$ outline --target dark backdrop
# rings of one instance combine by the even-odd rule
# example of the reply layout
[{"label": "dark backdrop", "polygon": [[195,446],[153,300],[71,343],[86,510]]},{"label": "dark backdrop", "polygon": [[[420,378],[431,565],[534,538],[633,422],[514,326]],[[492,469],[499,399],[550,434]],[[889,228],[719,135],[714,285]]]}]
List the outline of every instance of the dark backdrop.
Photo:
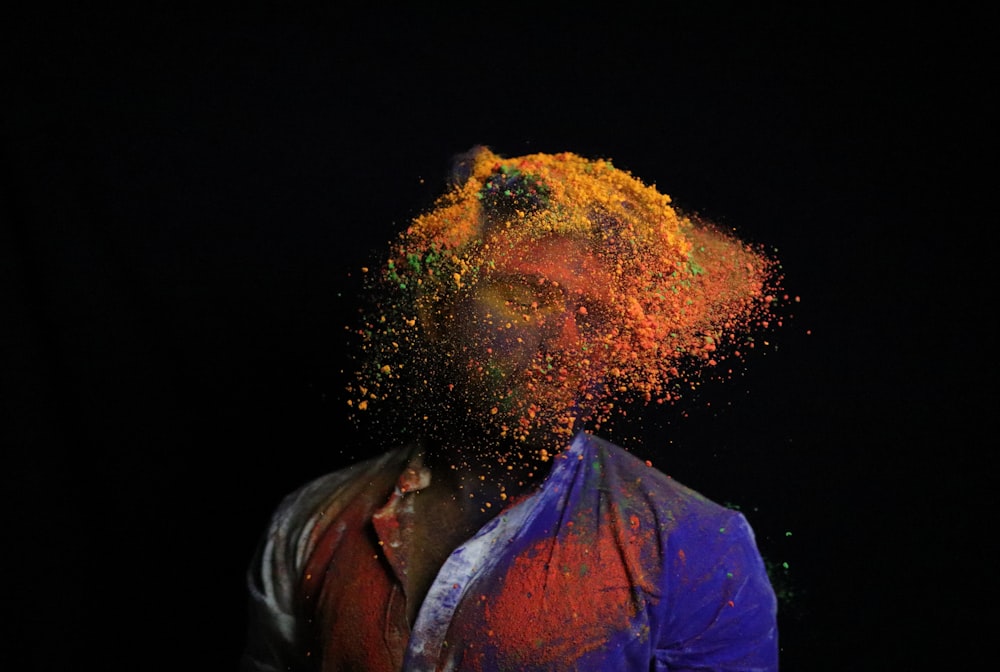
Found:
[{"label": "dark backdrop", "polygon": [[621,440],[675,478],[748,514],[783,595],[781,618],[784,670],[957,669],[973,658],[977,622],[992,608],[994,564],[988,454],[996,315],[987,280],[995,219],[974,206],[989,187],[981,58],[985,52],[979,18],[907,11],[892,14],[712,8],[639,12],[620,2],[592,9],[495,4],[462,10],[327,10],[298,13],[135,11],[112,15],[76,10],[9,17],[4,56],[0,246],[3,491],[2,601],[7,617],[0,666],[11,669],[235,669],[245,629],[243,572],[272,507],[301,482],[378,450],[344,419],[345,330],[357,305],[358,271],[392,234],[440,192],[451,155],[481,142],[506,155],[565,150],[613,160],[695,210],[778,250],[790,294],[802,300],[742,377],[713,386],[681,408],[651,414]]}]

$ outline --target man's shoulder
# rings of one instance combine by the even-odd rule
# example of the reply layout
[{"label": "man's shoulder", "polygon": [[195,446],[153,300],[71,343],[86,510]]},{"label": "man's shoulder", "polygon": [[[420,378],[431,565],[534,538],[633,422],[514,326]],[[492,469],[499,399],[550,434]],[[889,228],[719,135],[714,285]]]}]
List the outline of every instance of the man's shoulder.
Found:
[{"label": "man's shoulder", "polygon": [[371,508],[383,502],[391,491],[401,470],[412,450],[412,446],[403,446],[383,452],[376,456],[360,460],[312,479],[285,495],[273,513],[270,533],[288,539],[300,539],[310,537],[317,531],[317,527],[333,521],[350,505],[359,501],[367,502]]},{"label": "man's shoulder", "polygon": [[340,499],[351,494],[379,488],[383,483],[391,485],[395,482],[412,449],[412,446],[402,446],[381,453],[373,457],[358,460],[345,466],[313,478],[286,495],[279,509],[292,508],[313,510],[321,506],[323,502],[332,499]]},{"label": "man's shoulder", "polygon": [[348,488],[352,485],[362,481],[368,480],[377,475],[385,475],[395,463],[404,459],[408,449],[400,447],[382,452],[374,456],[357,460],[346,465],[313,478],[289,494],[289,497],[329,494]]},{"label": "man's shoulder", "polygon": [[684,511],[686,515],[698,515],[712,518],[725,517],[733,513],[730,509],[712,500],[693,488],[678,481],[653,465],[651,461],[642,459],[626,449],[597,436],[588,436],[587,449],[594,461],[600,464],[601,487],[631,500],[644,502],[659,509],[667,507],[675,511]]}]

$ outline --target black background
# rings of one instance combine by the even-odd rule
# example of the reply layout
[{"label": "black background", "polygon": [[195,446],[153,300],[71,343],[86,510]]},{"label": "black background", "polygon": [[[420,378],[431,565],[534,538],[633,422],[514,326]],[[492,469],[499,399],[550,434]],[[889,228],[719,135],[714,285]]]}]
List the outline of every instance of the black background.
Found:
[{"label": "black background", "polygon": [[358,269],[441,189],[451,155],[480,142],[505,155],[564,150],[613,160],[693,209],[779,250],[789,292],[802,300],[744,375],[674,410],[649,414],[629,445],[675,478],[748,514],[765,557],[781,565],[780,586],[794,594],[781,610],[783,670],[961,669],[971,661],[996,593],[989,440],[981,436],[994,427],[996,314],[989,283],[996,218],[976,206],[992,187],[982,17],[908,9],[889,13],[670,5],[659,14],[617,2],[593,9],[484,2],[458,11],[431,4],[418,11],[333,9],[306,12],[137,10],[111,14],[79,9],[8,17],[4,57],[0,247],[3,489],[2,602],[7,618],[0,655],[3,669],[235,669],[245,629],[243,572],[269,513],[283,494],[308,479],[379,450],[344,421],[344,329],[357,303]]}]

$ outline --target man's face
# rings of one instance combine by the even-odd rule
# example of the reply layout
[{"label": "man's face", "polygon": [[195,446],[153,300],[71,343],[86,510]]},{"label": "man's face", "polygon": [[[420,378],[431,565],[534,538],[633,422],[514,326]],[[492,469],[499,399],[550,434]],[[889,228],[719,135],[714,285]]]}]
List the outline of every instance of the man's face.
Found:
[{"label": "man's face", "polygon": [[488,426],[499,429],[501,434],[524,439],[531,444],[554,445],[572,434],[576,419],[591,410],[597,401],[596,387],[603,377],[603,367],[612,332],[612,274],[581,240],[563,237],[554,237],[507,246],[502,239],[491,247],[493,262],[467,297],[456,305],[448,334],[444,336],[451,346],[456,387],[473,413],[482,416]]}]

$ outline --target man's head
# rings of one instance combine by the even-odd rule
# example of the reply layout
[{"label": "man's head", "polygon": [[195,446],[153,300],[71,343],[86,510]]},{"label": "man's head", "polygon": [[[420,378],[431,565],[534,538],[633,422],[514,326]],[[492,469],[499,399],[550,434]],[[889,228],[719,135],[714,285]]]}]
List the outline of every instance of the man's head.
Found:
[{"label": "man's head", "polygon": [[439,351],[448,353],[446,383],[465,408],[504,437],[544,439],[545,444],[570,437],[579,419],[592,414],[601,395],[596,388],[604,378],[603,367],[617,331],[614,318],[613,274],[583,239],[556,235],[539,239],[508,243],[501,238],[493,244],[498,247],[475,284],[443,309],[430,328]]},{"label": "man's head", "polygon": [[416,218],[396,241],[378,277],[380,301],[362,329],[362,364],[351,404],[360,411],[382,402],[410,410],[409,424],[425,429],[465,427],[474,435],[524,442],[550,451],[559,449],[582,421],[600,426],[624,400],[665,401],[677,395],[693,365],[712,367],[740,352],[746,334],[767,316],[773,264],[759,252],[712,227],[677,214],[667,197],[603,160],[591,161],[572,154],[540,154],[504,159],[481,147],[457,159],[453,186],[430,211]]}]

